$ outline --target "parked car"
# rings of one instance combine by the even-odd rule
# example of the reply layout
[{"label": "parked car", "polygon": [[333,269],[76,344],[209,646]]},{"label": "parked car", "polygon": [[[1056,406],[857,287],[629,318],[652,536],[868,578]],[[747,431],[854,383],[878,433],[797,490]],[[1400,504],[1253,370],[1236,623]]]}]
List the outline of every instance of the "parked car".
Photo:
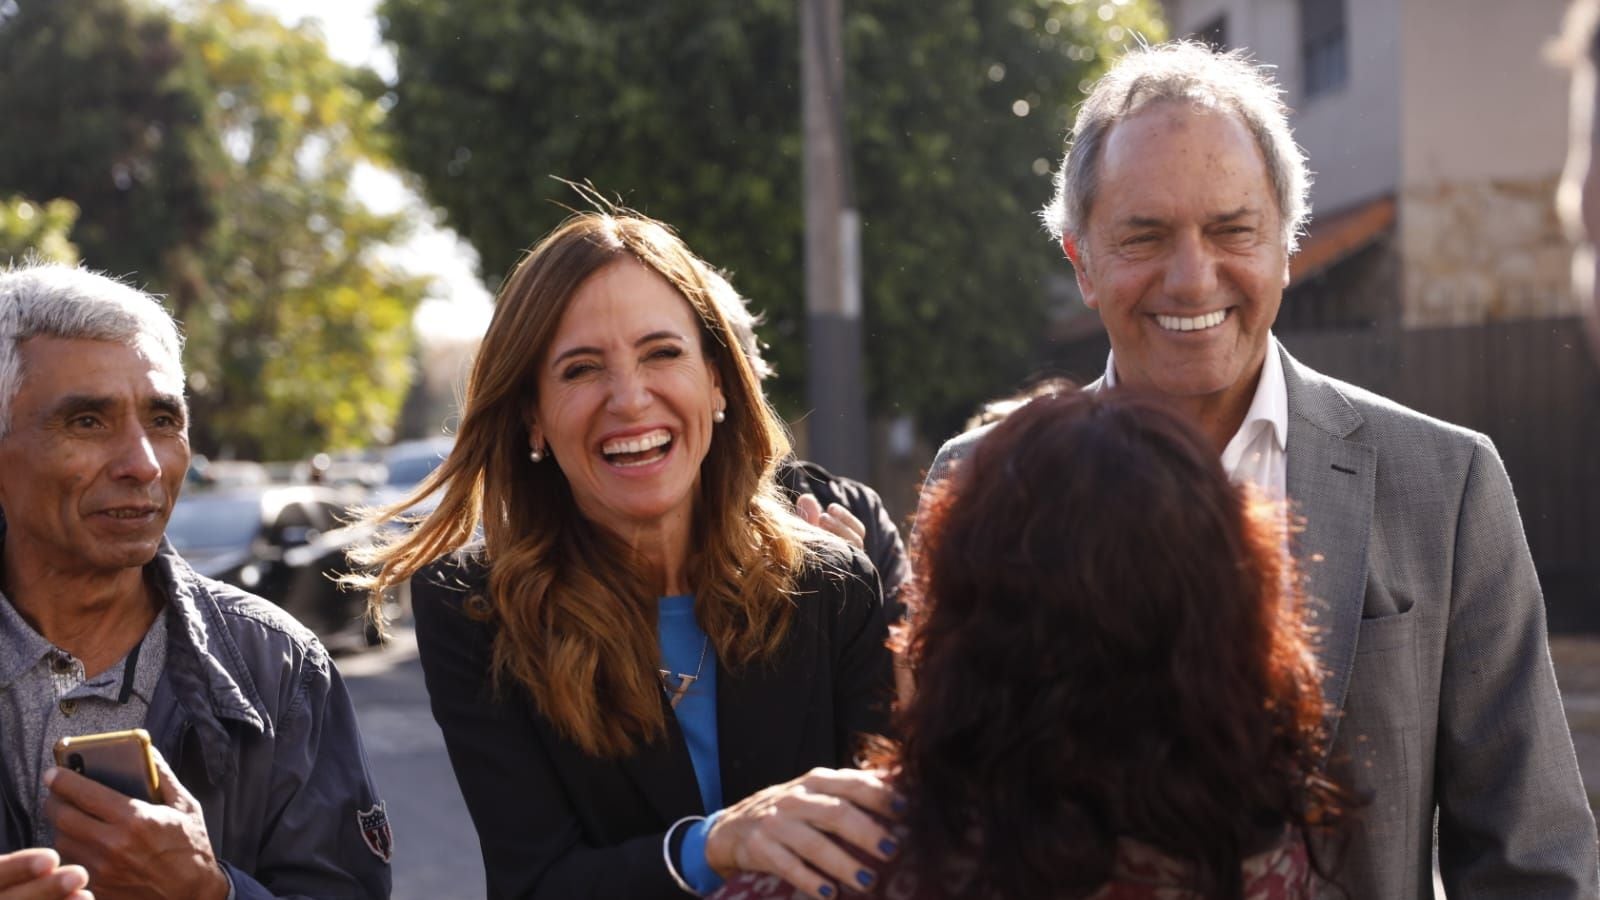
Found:
[{"label": "parked car", "polygon": [[[380,465],[383,471],[382,481],[371,491],[365,502],[368,508],[382,508],[403,500],[430,474],[437,468],[453,447],[454,437],[438,436],[424,439],[402,441],[379,451]],[[408,621],[411,614],[410,581],[396,586],[385,595],[384,618],[391,623]],[[406,508],[405,517],[419,519],[434,511],[440,500],[440,495],[436,494]],[[388,528],[398,529],[406,526],[392,523]],[[375,640],[380,637],[374,631],[368,637]]]},{"label": "parked car", "polygon": [[[369,502],[376,506],[392,504],[402,499],[418,486],[439,465],[452,449],[454,437],[440,436],[431,438],[399,442],[381,451],[381,461],[385,472],[382,483],[374,490]],[[435,495],[408,509],[410,515],[424,515],[437,506],[439,497]]]},{"label": "parked car", "polygon": [[360,499],[344,491],[317,485],[288,485],[276,484],[201,490],[184,494],[175,506],[166,534],[174,546],[198,572],[250,591],[276,603],[331,644],[357,636],[375,639],[375,633],[364,623],[365,594],[341,588],[335,579],[350,569],[344,552],[353,545],[367,540],[371,532],[366,526],[344,524],[353,501]]},{"label": "parked car", "polygon": [[264,486],[272,480],[266,466],[258,462],[234,460],[210,460],[202,455],[194,455],[186,478],[189,484],[201,488],[227,488],[251,486]]}]

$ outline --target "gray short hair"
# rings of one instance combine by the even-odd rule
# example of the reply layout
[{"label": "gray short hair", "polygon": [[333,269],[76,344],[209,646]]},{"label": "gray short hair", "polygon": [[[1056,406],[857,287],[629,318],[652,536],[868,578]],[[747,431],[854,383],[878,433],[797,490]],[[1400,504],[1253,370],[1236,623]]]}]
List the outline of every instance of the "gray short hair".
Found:
[{"label": "gray short hair", "polygon": [[1055,196],[1040,214],[1047,228],[1058,241],[1065,235],[1080,241],[1094,200],[1105,142],[1113,126],[1156,101],[1176,101],[1234,112],[1250,131],[1264,159],[1283,223],[1285,248],[1292,254],[1309,215],[1310,174],[1303,150],[1295,143],[1279,88],[1270,75],[1270,68],[1256,65],[1241,51],[1219,52],[1195,41],[1177,41],[1130,50],[1096,83],[1078,113],[1068,147],[1055,178]]},{"label": "gray short hair", "polygon": [[153,340],[181,371],[182,338],[174,320],[153,296],[95,271],[52,263],[26,262],[0,271],[0,438],[9,433],[12,403],[22,385],[21,343],[34,337],[99,340],[130,344],[142,337]]},{"label": "gray short hair", "polygon": [[762,317],[749,309],[748,300],[738,293],[726,276],[720,271],[707,267],[707,283],[711,297],[722,312],[739,342],[741,350],[751,365],[758,378],[765,379],[775,374],[775,370],[762,356],[759,339],[754,328],[762,323]]}]

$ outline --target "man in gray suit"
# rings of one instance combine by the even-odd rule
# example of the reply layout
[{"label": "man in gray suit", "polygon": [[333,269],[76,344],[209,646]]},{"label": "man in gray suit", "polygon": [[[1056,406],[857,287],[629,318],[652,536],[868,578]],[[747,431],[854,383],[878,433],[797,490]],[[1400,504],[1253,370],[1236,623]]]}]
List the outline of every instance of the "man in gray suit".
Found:
[{"label": "man in gray suit", "polygon": [[[1209,434],[1233,476],[1288,500],[1304,524],[1293,548],[1314,599],[1335,760],[1357,792],[1369,798],[1333,873],[1347,896],[1359,900],[1431,897],[1435,822],[1442,878],[1450,897],[1600,897],[1596,834],[1550,663],[1541,593],[1504,468],[1488,438],[1429,418],[1304,367],[1282,349],[1270,333],[1307,208],[1308,175],[1274,83],[1244,59],[1191,44],[1168,44],[1130,52],[1097,84],[1081,109],[1045,218],[1072,261],[1085,302],[1099,312],[1113,348],[1104,379],[1089,388],[1121,384],[1168,396]],[[979,429],[942,447],[930,479],[940,478],[983,434]]]}]

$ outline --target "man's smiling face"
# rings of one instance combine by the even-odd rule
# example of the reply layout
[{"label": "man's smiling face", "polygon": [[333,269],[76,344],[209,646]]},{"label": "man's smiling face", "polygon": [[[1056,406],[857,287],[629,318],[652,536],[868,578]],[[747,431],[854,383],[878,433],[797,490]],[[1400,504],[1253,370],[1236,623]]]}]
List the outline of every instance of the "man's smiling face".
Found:
[{"label": "man's smiling face", "polygon": [[1233,113],[1176,102],[1156,102],[1115,125],[1107,138],[1082,245],[1075,247],[1078,279],[1086,304],[1098,310],[1109,335],[1119,382],[1177,398],[1212,399],[1247,409],[1289,275],[1282,219],[1262,154],[1246,126]]}]

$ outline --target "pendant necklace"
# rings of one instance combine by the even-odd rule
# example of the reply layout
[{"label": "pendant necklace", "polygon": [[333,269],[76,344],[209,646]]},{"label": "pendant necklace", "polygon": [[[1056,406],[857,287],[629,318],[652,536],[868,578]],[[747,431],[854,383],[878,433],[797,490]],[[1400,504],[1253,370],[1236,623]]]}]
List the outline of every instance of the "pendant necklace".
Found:
[{"label": "pendant necklace", "polygon": [[[700,678],[706,657],[709,644],[709,635],[703,638],[702,648],[696,670],[693,675],[682,673],[672,673],[667,669],[658,669],[664,691],[669,699],[669,706],[675,710],[684,696],[688,693],[690,686]],[[678,682],[677,688],[673,686],[672,681],[675,677]]]}]

